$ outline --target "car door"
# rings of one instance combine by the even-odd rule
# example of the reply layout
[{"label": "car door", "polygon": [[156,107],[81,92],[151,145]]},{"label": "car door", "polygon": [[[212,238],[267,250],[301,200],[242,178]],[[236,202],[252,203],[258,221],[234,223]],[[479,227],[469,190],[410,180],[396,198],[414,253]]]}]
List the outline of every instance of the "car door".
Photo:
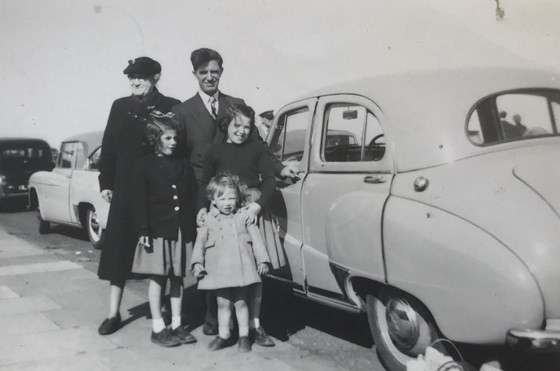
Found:
[{"label": "car door", "polygon": [[63,142],[58,157],[56,167],[52,170],[52,175],[49,179],[49,183],[45,185],[44,189],[39,196],[39,200],[42,214],[45,220],[66,223],[71,223],[71,210],[69,202],[69,192],[72,173],[75,167],[77,148],[78,142]]},{"label": "car door", "polygon": [[274,277],[292,282],[296,290],[304,291],[305,277],[301,249],[303,239],[302,222],[300,209],[302,184],[305,178],[308,167],[308,145],[310,134],[311,123],[317,99],[310,99],[291,104],[285,107],[279,112],[268,136],[268,143],[273,154],[285,164],[291,163],[298,167],[300,173],[297,179],[285,179],[277,178],[276,190],[269,203],[269,209],[278,222],[279,236],[287,261],[287,265],[270,273]]},{"label": "car door", "polygon": [[310,151],[309,170],[302,187],[301,208],[304,235],[302,251],[309,295],[339,301],[347,301],[334,273],[337,267],[346,272],[350,270],[383,282],[385,278],[385,272],[381,231],[383,209],[389,194],[393,173],[390,134],[385,127],[381,110],[370,100],[358,95],[333,95],[320,98],[317,107]]}]

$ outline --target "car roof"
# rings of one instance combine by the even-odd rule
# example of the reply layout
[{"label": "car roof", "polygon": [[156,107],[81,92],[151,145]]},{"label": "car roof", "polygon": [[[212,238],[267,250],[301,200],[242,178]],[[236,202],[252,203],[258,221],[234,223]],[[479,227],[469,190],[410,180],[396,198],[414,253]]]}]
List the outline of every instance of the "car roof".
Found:
[{"label": "car roof", "polygon": [[88,155],[101,146],[104,131],[92,131],[84,133],[75,135],[64,140],[63,142],[81,141],[86,143]]},{"label": "car roof", "polygon": [[44,140],[39,138],[21,137],[2,137],[4,138],[0,138],[0,143],[43,143],[48,145],[48,143]]},{"label": "car roof", "polygon": [[355,94],[369,98],[379,106],[388,125],[385,129],[395,144],[397,171],[406,171],[449,162],[478,153],[484,150],[472,144],[466,134],[466,121],[470,110],[479,100],[489,95],[504,91],[529,88],[560,88],[560,74],[550,71],[526,68],[487,67],[489,68],[463,68],[432,70],[421,70],[392,75],[369,77],[324,88],[302,97],[303,99],[336,94]]}]

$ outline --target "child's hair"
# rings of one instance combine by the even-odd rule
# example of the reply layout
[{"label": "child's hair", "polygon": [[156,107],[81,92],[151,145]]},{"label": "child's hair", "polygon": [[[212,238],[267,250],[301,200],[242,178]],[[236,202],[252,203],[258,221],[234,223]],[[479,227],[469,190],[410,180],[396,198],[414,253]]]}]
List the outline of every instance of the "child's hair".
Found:
[{"label": "child's hair", "polygon": [[156,113],[152,112],[146,120],[145,137],[144,143],[152,152],[156,152],[158,148],[161,136],[165,130],[175,130],[177,133],[179,130],[179,126],[178,122],[174,119],[172,114],[163,115],[159,112]]},{"label": "child's hair", "polygon": [[251,107],[244,104],[236,104],[229,107],[226,112],[226,115],[220,118],[218,125],[219,129],[226,134],[228,129],[230,122],[235,119],[237,114],[245,117],[250,120],[250,127],[249,138],[252,138],[253,133],[256,129],[255,122],[255,112]]},{"label": "child's hair", "polygon": [[245,202],[247,196],[245,192],[247,186],[242,182],[240,180],[238,176],[227,172],[222,172],[213,177],[210,181],[206,188],[206,195],[209,200],[212,200],[215,196],[218,197],[222,195],[227,189],[233,189],[237,194],[237,207],[241,207]]}]

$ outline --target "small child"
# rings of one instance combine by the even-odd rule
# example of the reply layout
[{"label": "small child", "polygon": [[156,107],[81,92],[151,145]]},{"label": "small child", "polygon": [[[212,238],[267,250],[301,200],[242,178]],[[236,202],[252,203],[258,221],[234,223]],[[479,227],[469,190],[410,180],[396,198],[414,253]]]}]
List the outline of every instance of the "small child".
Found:
[{"label": "small child", "polygon": [[[177,125],[170,116],[152,115],[147,121],[145,134],[146,143],[153,152],[137,161],[134,171],[135,190],[133,194],[135,223],[139,238],[135,253],[132,272],[150,275],[149,290],[148,294],[153,328],[151,339],[153,343],[167,347],[197,342],[195,338],[181,325],[181,317],[183,286],[183,279],[186,269],[186,247],[191,247],[194,236],[194,201],[195,188],[192,170],[185,160],[173,157],[177,142]],[[161,309],[162,288],[170,279],[170,297],[172,318],[171,329],[165,327]]]},{"label": "small child", "polygon": [[235,308],[239,331],[238,350],[242,352],[251,352],[251,343],[249,339],[249,309],[247,305],[249,286],[261,283],[260,275],[267,273],[269,260],[267,252],[256,224],[247,222],[248,210],[244,208],[239,209],[243,202],[243,196],[238,177],[225,173],[213,177],[206,188],[207,197],[211,202],[211,207],[206,217],[204,227],[199,228],[192,257],[192,266],[194,275],[199,278],[198,289],[215,290],[217,298],[218,312],[218,327],[219,335],[207,346],[213,351],[232,345],[230,330],[231,308],[232,302]]}]

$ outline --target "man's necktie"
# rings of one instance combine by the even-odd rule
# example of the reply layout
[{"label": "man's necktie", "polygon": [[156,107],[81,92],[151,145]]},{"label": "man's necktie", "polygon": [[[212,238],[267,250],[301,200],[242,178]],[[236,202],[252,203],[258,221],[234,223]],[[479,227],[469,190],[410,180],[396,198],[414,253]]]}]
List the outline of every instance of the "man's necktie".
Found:
[{"label": "man's necktie", "polygon": [[217,101],[215,97],[211,97],[210,100],[211,111],[212,115],[215,120],[217,119],[217,106],[216,108]]}]

